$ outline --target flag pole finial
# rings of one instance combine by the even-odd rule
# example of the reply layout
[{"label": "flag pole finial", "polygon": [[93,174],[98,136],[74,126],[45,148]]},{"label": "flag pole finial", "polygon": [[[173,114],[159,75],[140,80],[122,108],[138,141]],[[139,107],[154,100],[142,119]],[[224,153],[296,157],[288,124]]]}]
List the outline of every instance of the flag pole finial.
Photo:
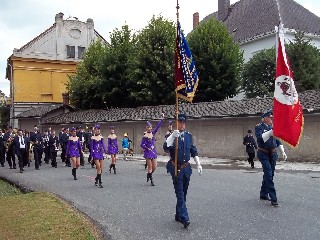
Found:
[{"label": "flag pole finial", "polygon": [[176,11],[177,21],[179,20],[179,7],[180,9],[179,5],[179,1],[177,0],[177,6],[176,4],[177,13]]}]

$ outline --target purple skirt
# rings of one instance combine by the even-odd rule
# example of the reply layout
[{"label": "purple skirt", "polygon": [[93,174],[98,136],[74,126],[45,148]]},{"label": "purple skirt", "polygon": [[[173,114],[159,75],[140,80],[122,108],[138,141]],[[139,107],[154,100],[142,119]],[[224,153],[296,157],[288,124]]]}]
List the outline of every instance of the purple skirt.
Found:
[{"label": "purple skirt", "polygon": [[93,159],[96,160],[104,160],[103,153],[99,152],[95,153],[93,153],[92,156]]},{"label": "purple skirt", "polygon": [[156,149],[155,148],[152,150],[145,150],[144,153],[144,158],[149,159],[156,159],[157,157]]}]

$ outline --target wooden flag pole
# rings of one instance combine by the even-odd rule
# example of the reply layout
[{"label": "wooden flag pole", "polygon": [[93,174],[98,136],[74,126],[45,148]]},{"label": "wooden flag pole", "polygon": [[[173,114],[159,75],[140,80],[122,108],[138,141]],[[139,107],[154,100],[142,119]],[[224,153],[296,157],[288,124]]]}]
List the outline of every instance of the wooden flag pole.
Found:
[{"label": "wooden flag pole", "polygon": [[[175,152],[175,176],[177,179],[178,175],[178,138],[176,138],[175,141],[176,141]],[[178,131],[178,94],[176,90],[176,128]],[[177,36],[175,37],[178,37],[178,30],[179,14],[179,4],[178,0],[177,1],[177,6],[176,4],[177,13],[176,11],[177,21],[177,33],[176,31]]]}]

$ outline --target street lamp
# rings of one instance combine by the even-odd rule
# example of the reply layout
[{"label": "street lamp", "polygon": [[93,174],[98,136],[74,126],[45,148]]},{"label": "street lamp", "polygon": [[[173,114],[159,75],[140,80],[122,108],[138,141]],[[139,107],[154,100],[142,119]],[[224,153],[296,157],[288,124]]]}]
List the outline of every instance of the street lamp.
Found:
[{"label": "street lamp", "polygon": [[11,84],[10,92],[11,96],[11,105],[10,120],[10,124],[13,128],[14,126],[14,85],[13,68],[13,64],[12,66],[9,62],[8,64],[10,67]]}]

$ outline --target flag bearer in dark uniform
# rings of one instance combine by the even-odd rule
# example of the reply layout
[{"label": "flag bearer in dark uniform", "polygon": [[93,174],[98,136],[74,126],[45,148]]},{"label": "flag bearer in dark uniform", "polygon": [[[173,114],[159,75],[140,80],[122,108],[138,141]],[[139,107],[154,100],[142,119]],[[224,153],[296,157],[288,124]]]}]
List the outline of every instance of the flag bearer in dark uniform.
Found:
[{"label": "flag bearer in dark uniform", "polygon": [[271,200],[271,205],[277,207],[278,203],[275,189],[273,180],[276,163],[278,156],[276,149],[279,148],[285,161],[287,158],[283,146],[279,140],[273,137],[272,121],[273,117],[272,112],[268,111],[262,115],[262,123],[258,124],[255,128],[255,132],[257,140],[258,147],[257,156],[262,165],[263,171],[264,172],[262,184],[260,192],[260,200]]},{"label": "flag bearer in dark uniform", "polygon": [[35,162],[35,168],[36,170],[40,170],[41,162],[41,158],[43,150],[42,142],[43,142],[42,136],[38,129],[37,125],[35,125],[34,128],[34,132],[31,132],[30,135],[30,142],[32,142],[34,158]]},{"label": "flag bearer in dark uniform", "polygon": [[56,159],[57,157],[57,153],[59,149],[58,147],[60,142],[58,137],[56,135],[55,130],[52,130],[49,139],[49,146],[51,162],[51,166],[57,168],[57,163]]},{"label": "flag bearer in dark uniform", "polygon": [[18,157],[20,173],[23,173],[24,169],[24,166],[28,165],[29,160],[28,157],[29,145],[29,141],[23,134],[22,130],[20,129],[19,129],[16,136],[15,135],[14,142],[15,148],[17,157]]},{"label": "flag bearer in dark uniform", "polygon": [[60,155],[62,162],[65,162],[65,156],[66,158],[65,154],[66,148],[63,148],[63,141],[62,143],[63,136],[65,132],[65,128],[63,127],[62,126],[58,136],[59,138],[61,150],[61,154]]},{"label": "flag bearer in dark uniform", "polygon": [[2,129],[0,129],[0,163],[2,167],[4,167],[5,161],[5,154],[4,139],[4,135],[2,131]]},{"label": "flag bearer in dark uniform", "polygon": [[65,166],[71,167],[70,159],[67,155],[67,153],[66,151],[69,137],[67,133],[66,134],[66,129],[63,129],[63,132],[60,134],[59,139],[61,147],[62,153],[61,151],[61,156],[62,162],[65,162]]},{"label": "flag bearer in dark uniform", "polygon": [[246,151],[248,155],[248,161],[250,165],[251,163],[251,168],[255,168],[254,167],[255,149],[257,149],[257,145],[255,140],[252,134],[252,130],[248,130],[248,135],[246,135],[243,139],[243,143],[246,147]]},{"label": "flag bearer in dark uniform", "polygon": [[[189,161],[192,156],[196,163],[199,174],[202,174],[202,167],[199,160],[198,153],[196,148],[193,144],[192,136],[190,132],[185,131],[185,124],[188,117],[184,114],[178,114],[178,130],[174,130],[171,135],[167,138],[165,147],[170,153],[171,158],[167,165],[167,170],[172,175],[173,183],[177,200],[176,209],[175,220],[183,224],[184,228],[188,227],[190,223],[187,209],[186,204],[186,200],[187,192],[192,171]],[[175,161],[176,139],[178,136],[178,161],[177,165],[178,167],[178,172],[176,177],[175,175]]]}]

